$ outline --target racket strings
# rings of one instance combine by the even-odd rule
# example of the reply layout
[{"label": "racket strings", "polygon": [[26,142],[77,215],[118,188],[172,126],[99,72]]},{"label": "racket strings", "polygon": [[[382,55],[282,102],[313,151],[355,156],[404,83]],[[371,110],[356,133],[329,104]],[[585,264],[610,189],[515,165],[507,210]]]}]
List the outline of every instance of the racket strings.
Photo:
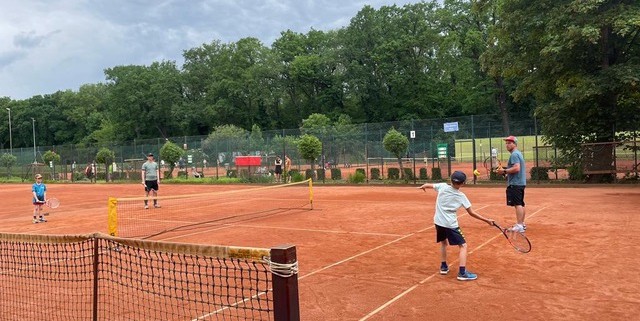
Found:
[{"label": "racket strings", "polygon": [[528,252],[531,250],[531,246],[530,242],[525,235],[520,232],[514,231],[506,231],[506,234],[509,241],[516,249],[522,252]]}]

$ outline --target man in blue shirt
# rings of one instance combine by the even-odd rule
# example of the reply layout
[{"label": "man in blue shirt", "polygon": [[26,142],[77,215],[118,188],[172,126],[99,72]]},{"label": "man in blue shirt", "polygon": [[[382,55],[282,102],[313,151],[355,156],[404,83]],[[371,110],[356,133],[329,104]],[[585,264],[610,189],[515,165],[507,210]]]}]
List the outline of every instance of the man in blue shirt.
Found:
[{"label": "man in blue shirt", "polygon": [[518,139],[514,136],[510,136],[504,139],[506,145],[506,149],[511,153],[508,163],[507,168],[498,169],[498,174],[507,174],[507,188],[506,193],[507,205],[515,207],[517,223],[510,230],[521,232],[526,231],[525,218],[525,204],[524,199],[526,183],[526,167],[524,157],[517,147]]}]

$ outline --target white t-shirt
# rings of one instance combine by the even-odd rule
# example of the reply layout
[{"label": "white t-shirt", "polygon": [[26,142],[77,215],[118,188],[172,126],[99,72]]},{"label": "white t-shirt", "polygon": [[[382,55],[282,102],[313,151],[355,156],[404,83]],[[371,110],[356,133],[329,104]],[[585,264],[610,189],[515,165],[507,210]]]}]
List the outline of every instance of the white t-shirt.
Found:
[{"label": "white t-shirt", "polygon": [[438,194],[436,202],[434,220],[435,224],[443,227],[452,228],[458,228],[457,211],[460,207],[468,208],[472,206],[465,194],[446,183],[440,183],[433,186],[434,190],[436,190]]}]

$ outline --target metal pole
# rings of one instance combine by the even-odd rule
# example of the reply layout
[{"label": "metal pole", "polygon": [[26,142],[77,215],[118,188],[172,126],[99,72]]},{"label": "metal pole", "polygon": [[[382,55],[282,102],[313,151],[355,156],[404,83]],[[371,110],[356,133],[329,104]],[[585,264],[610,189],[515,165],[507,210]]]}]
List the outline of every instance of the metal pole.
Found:
[{"label": "metal pole", "polygon": [[8,110],[9,125],[9,129],[10,147],[10,154],[13,155],[12,150],[12,133],[11,114],[11,110],[10,108],[6,108],[7,112]]},{"label": "metal pole", "polygon": [[32,119],[33,138],[33,144],[34,160],[34,164],[36,164],[37,163],[36,148],[35,128],[35,120],[34,118],[30,118]]},{"label": "metal pole", "polygon": [[476,177],[475,172],[477,169],[476,149],[475,138],[474,118],[472,114],[471,116],[471,125],[472,145],[472,152],[473,172],[474,170],[473,177],[473,183],[476,184],[477,180],[477,175]]}]

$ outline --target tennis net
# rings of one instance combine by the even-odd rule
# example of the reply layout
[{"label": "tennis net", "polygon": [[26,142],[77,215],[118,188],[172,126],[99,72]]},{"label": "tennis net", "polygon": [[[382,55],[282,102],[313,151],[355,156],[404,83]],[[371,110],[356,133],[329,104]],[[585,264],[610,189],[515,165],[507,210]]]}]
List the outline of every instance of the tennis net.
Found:
[{"label": "tennis net", "polygon": [[108,203],[108,227],[110,235],[119,237],[138,238],[149,238],[168,232],[177,232],[192,229],[220,226],[258,220],[263,218],[300,210],[309,210],[313,208],[313,188],[311,179],[306,181],[285,184],[196,194],[149,197],[128,197],[122,198],[110,197]]},{"label": "tennis net", "polygon": [[99,233],[87,235],[55,236],[0,233],[0,320],[253,320],[299,320],[296,255],[294,246],[282,246],[270,249],[199,245],[117,238]]}]

